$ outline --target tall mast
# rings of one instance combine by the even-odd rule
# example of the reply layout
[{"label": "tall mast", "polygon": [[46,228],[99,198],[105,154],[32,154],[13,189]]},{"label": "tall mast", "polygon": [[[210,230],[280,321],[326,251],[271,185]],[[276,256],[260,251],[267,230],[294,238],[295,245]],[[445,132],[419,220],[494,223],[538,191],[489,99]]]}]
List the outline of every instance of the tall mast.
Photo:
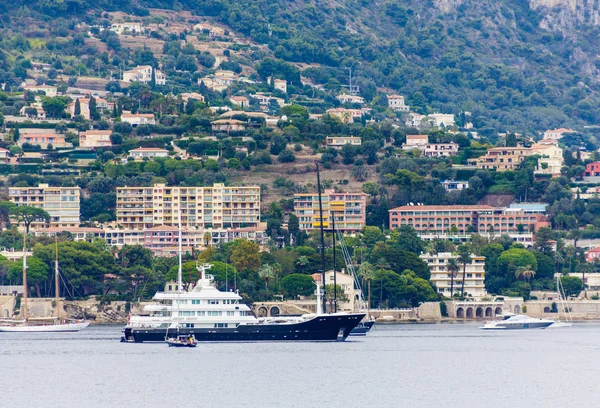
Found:
[{"label": "tall mast", "polygon": [[28,301],[27,278],[27,239],[26,241],[27,236],[27,232],[24,233],[23,257],[23,291],[24,311],[25,321],[28,321],[28,313],[29,315],[28,306]]},{"label": "tall mast", "polygon": [[333,275],[334,279],[333,281],[334,289],[333,287],[334,301],[333,303],[334,307],[334,313],[337,313],[337,274],[336,251],[336,233],[335,222],[334,211],[331,211],[332,226],[333,234],[333,270],[334,274]]},{"label": "tall mast", "polygon": [[179,238],[178,259],[178,291],[181,292],[182,290],[182,236],[181,215],[181,210],[179,210],[178,220],[179,228]]},{"label": "tall mast", "polygon": [[58,250],[58,246],[57,237],[55,234],[55,301],[57,313],[57,319],[60,320],[60,308],[59,287],[59,273]]},{"label": "tall mast", "polygon": [[316,163],[317,179],[318,196],[319,206],[319,217],[321,248],[320,247],[321,255],[321,269],[322,276],[321,278],[323,287],[322,312],[326,314],[326,277],[325,270],[326,266],[325,261],[325,243],[324,234],[323,215],[323,211],[321,189],[320,174],[318,162]]}]

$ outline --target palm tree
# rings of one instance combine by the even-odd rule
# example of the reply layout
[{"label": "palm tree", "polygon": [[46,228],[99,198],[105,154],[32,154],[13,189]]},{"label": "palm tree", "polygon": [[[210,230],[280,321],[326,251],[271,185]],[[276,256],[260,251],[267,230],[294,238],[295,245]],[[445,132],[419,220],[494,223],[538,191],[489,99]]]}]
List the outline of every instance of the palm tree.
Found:
[{"label": "palm tree", "polygon": [[457,259],[458,263],[463,265],[463,272],[461,290],[461,296],[465,297],[464,296],[464,290],[466,274],[466,265],[472,263],[471,253],[467,245],[461,245],[457,248],[457,252],[458,256]]},{"label": "palm tree", "polygon": [[371,282],[374,278],[374,268],[370,263],[366,262],[361,264],[359,268],[358,273],[362,280],[363,287],[366,280],[368,287],[368,310],[371,305]]},{"label": "palm tree", "polygon": [[205,243],[205,247],[208,247],[210,243],[212,240],[212,234],[208,231],[203,234],[203,239]]},{"label": "palm tree", "polygon": [[453,297],[454,291],[454,279],[460,269],[457,259],[451,258],[446,266],[446,270],[449,272],[451,279],[451,297]]},{"label": "palm tree", "polygon": [[268,293],[268,284],[269,280],[275,278],[276,274],[274,268],[268,264],[266,264],[261,266],[258,272],[260,278],[264,280],[265,282],[265,289]]},{"label": "palm tree", "polygon": [[594,272],[594,265],[590,263],[583,263],[579,264],[577,269],[582,273],[582,277],[584,293],[584,298],[587,298],[587,296],[586,273],[590,273]]},{"label": "palm tree", "polygon": [[572,245],[567,245],[564,250],[565,254],[569,260],[569,272],[573,271],[572,270],[572,266],[573,258],[576,252],[576,248]]},{"label": "palm tree", "polygon": [[516,279],[523,278],[525,282],[529,283],[531,279],[535,276],[536,272],[533,270],[531,265],[529,265],[522,267],[518,267],[515,273],[515,275]]}]

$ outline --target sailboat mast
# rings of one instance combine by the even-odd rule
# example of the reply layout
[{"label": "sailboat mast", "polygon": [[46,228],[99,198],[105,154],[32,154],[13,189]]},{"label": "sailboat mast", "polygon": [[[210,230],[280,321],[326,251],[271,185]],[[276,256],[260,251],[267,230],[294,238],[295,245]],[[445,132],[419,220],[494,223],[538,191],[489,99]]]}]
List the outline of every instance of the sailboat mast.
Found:
[{"label": "sailboat mast", "polygon": [[320,174],[318,162],[316,163],[317,179],[318,196],[319,208],[319,217],[321,248],[320,247],[321,255],[321,274],[322,274],[321,278],[323,287],[322,312],[326,314],[326,293],[325,288],[326,280],[325,267],[326,269],[325,260],[325,247],[323,213],[321,187]]},{"label": "sailboat mast", "polygon": [[335,222],[334,211],[331,211],[332,226],[333,236],[333,283],[334,287],[333,288],[334,300],[333,305],[334,303],[334,313],[337,313],[337,273],[336,250],[336,233]]},{"label": "sailboat mast", "polygon": [[28,321],[28,313],[29,315],[28,306],[27,273],[27,232],[24,233],[23,257],[23,293],[24,311],[25,321]]},{"label": "sailboat mast", "polygon": [[55,302],[57,313],[57,319],[60,319],[60,308],[59,279],[60,279],[59,274],[58,250],[58,246],[57,237],[55,234]]},{"label": "sailboat mast", "polygon": [[179,228],[179,238],[178,259],[178,291],[181,292],[182,288],[182,236],[181,215],[181,211],[180,209],[178,218]]}]

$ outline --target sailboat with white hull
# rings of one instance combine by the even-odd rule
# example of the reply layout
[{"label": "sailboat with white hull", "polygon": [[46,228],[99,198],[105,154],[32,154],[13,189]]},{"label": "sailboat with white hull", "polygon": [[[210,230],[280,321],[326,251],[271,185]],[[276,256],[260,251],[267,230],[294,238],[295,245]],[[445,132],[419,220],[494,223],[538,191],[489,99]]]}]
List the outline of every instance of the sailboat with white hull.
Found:
[{"label": "sailboat with white hull", "polygon": [[24,319],[20,321],[11,321],[4,325],[0,322],[0,332],[22,332],[26,333],[53,332],[77,332],[87,327],[90,322],[66,319],[61,319],[60,312],[60,291],[59,278],[60,280],[58,261],[58,246],[56,242],[55,277],[55,301],[57,313],[56,317],[29,318],[28,299],[27,270],[27,250],[26,233],[24,243],[23,270],[23,291],[24,313]]}]

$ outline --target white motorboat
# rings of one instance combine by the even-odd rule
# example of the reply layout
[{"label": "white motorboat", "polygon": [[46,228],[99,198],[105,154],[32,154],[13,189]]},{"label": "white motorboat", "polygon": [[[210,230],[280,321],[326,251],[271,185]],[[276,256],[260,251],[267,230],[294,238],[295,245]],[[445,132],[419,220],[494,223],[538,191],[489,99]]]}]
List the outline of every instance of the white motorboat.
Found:
[{"label": "white motorboat", "polygon": [[556,322],[548,319],[534,318],[524,315],[506,315],[504,320],[489,321],[480,329],[487,330],[513,330],[536,329],[544,329],[552,325]]}]

